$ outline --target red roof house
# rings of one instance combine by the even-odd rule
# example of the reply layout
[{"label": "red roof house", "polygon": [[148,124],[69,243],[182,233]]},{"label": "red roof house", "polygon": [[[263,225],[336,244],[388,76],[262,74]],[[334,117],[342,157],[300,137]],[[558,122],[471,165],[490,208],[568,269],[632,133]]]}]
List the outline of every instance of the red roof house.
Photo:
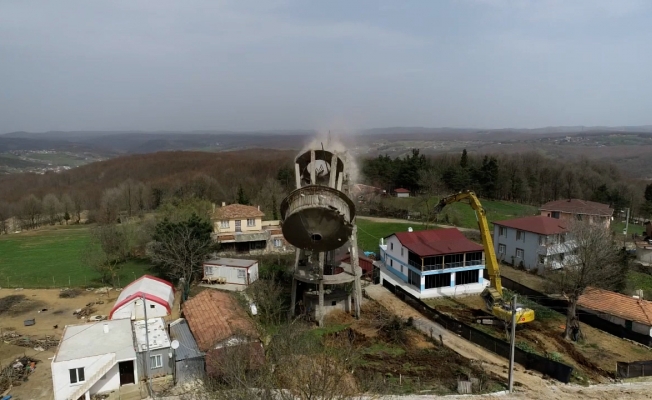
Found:
[{"label": "red roof house", "polygon": [[484,251],[482,246],[468,239],[456,228],[448,228],[446,229],[441,229],[406,232],[399,232],[389,236],[396,236],[402,245],[420,257],[430,257],[439,255],[475,252]]},{"label": "red roof house", "polygon": [[550,235],[563,233],[567,232],[567,225],[564,221],[546,216],[539,215],[537,216],[530,216],[526,217],[494,222],[494,225],[511,228],[543,235]]}]

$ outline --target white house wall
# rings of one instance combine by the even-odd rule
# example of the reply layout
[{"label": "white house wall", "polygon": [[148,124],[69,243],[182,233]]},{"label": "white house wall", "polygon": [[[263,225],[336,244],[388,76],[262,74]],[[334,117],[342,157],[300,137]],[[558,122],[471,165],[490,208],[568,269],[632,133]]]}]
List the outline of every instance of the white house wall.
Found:
[{"label": "white house wall", "polygon": [[[75,368],[84,368],[85,379],[91,379],[96,372],[108,362],[112,359],[113,354],[106,354],[95,356],[72,360],[53,362],[51,365],[53,386],[54,390],[54,400],[67,400],[70,395],[84,383],[71,384],[70,379],[69,370]],[[120,384],[118,374],[118,380],[112,379],[108,380],[103,384],[99,386],[104,391],[114,390],[119,388]],[[92,389],[98,385],[97,384],[92,387]],[[98,392],[90,392],[93,394]]]},{"label": "white house wall", "polygon": [[[626,320],[620,317],[612,315],[599,312],[598,311],[578,306],[579,310],[596,315],[601,318],[608,321],[621,326],[626,327]],[[652,336],[652,329],[650,326],[636,322],[632,322],[632,331],[648,336]]]},{"label": "white house wall", "polygon": [[[142,300],[137,300],[125,304],[114,312],[112,318],[113,320],[120,319],[134,319],[139,320],[144,319],[144,310]],[[159,303],[150,300],[146,300],[147,310],[147,318],[165,317],[169,314],[167,308]]]},{"label": "white house wall", "polygon": [[259,268],[258,263],[253,264],[248,270],[249,276],[249,282],[250,284],[259,279]]},{"label": "white house wall", "polygon": [[110,371],[106,373],[105,379],[100,379],[95,385],[91,387],[90,392],[91,394],[102,393],[114,390],[120,387],[120,381],[119,368],[118,363],[112,367]]}]

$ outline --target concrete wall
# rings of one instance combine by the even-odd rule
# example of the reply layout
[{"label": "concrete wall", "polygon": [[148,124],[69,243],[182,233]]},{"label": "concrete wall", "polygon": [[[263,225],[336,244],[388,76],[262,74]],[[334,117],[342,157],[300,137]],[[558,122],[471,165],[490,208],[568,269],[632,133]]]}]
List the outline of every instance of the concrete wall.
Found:
[{"label": "concrete wall", "polygon": [[[625,327],[627,326],[627,322],[625,319],[612,315],[603,313],[593,310],[578,306],[579,310],[599,316],[601,318],[611,322],[618,325]],[[632,321],[632,331],[648,336],[652,336],[652,327],[647,325]]]},{"label": "concrete wall", "polygon": [[396,193],[396,197],[401,198],[406,198],[410,197],[410,193]]},{"label": "concrete wall", "polygon": [[[582,214],[582,220],[587,221],[593,224],[603,224],[607,228],[609,228],[611,220],[611,217],[591,215]],[[560,220],[568,223],[569,222],[577,220],[577,214],[563,212],[559,212],[559,218]],[[545,210],[540,210],[540,215],[545,216],[552,217],[553,212]]]},{"label": "concrete wall", "polygon": [[[168,355],[172,352],[171,348],[167,347],[150,351],[150,356],[161,355],[162,361],[162,368],[150,368],[148,372],[149,372],[151,378],[164,376],[172,374],[174,370],[174,366],[173,359]],[[140,374],[142,380],[147,376],[145,373],[147,364],[145,363],[147,355],[146,351],[137,353],[138,367],[139,371],[143,371]]]},{"label": "concrete wall", "polygon": [[652,264],[652,245],[643,246],[639,245],[637,245],[636,253],[636,257],[639,261]]},{"label": "concrete wall", "polygon": [[[83,358],[74,360],[55,362],[51,363],[52,376],[52,380],[54,391],[54,400],[67,400],[77,388],[85,382],[70,384],[70,379],[69,370],[75,368],[84,368],[85,381],[90,380],[100,369],[104,365],[112,359],[112,353],[103,355]],[[117,362],[107,373],[105,379],[101,379],[91,387],[90,394],[102,393],[118,389],[120,386],[120,380]],[[138,368],[134,372],[136,379],[138,379]]]},{"label": "concrete wall", "polygon": [[[505,227],[506,235],[499,236],[499,226],[494,225],[494,245],[497,259],[516,266],[522,261],[526,269],[534,269],[539,268],[538,261],[539,257],[538,253],[539,245],[539,234],[522,231],[525,237],[520,240],[516,240],[517,229]],[[524,253],[523,258],[516,257],[516,248],[523,249]],[[499,253],[500,244],[505,245],[505,254]]]},{"label": "concrete wall", "polygon": [[[132,319],[139,320],[144,319],[144,310],[142,300],[137,300],[125,304],[113,313],[112,320],[121,319]],[[147,299],[146,303],[147,309],[147,318],[165,317],[170,314],[165,306]]]}]

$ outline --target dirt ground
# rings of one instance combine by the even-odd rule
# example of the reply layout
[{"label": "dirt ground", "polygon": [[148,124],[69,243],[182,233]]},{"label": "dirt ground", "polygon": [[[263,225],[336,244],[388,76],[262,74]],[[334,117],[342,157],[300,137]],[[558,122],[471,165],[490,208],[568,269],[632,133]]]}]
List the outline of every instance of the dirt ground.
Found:
[{"label": "dirt ground", "polygon": [[[526,326],[519,327],[517,334],[517,343],[523,348],[527,347],[544,356],[555,354],[561,355],[561,361],[582,371],[584,378],[588,377],[595,382],[604,382],[615,376],[616,362],[621,361],[627,362],[652,359],[652,349],[621,339],[582,323],[581,328],[585,338],[581,343],[569,342],[562,338],[565,321],[565,316],[555,313],[545,319],[538,319]],[[478,296],[466,296],[468,297],[446,298],[426,301],[440,311],[451,315],[497,337],[505,337],[505,332],[502,327],[481,325],[475,324],[475,316],[483,314],[482,310],[484,306],[483,300]],[[582,376],[575,377],[581,380]]]},{"label": "dirt ground", "polygon": [[[28,335],[30,339],[39,339],[49,336],[59,340],[66,325],[82,324],[86,321],[78,318],[72,314],[77,309],[82,308],[91,302],[103,301],[105,303],[92,306],[97,311],[93,314],[108,315],[119,293],[110,290],[108,295],[91,291],[83,291],[76,298],[59,298],[60,289],[26,289],[22,290],[8,289],[0,289],[0,306],[8,302],[1,300],[11,296],[22,296],[21,301],[12,303],[9,308],[0,309],[0,336],[4,333],[16,333],[22,335]],[[28,381],[17,387],[13,387],[10,393],[17,400],[44,399],[51,399],[53,395],[50,362],[57,348],[38,351],[31,347],[16,346],[6,343],[9,338],[5,338],[0,344],[0,367],[5,366],[23,354],[40,360],[34,372],[28,377]],[[35,326],[24,326],[23,321],[27,319],[35,319]]]}]

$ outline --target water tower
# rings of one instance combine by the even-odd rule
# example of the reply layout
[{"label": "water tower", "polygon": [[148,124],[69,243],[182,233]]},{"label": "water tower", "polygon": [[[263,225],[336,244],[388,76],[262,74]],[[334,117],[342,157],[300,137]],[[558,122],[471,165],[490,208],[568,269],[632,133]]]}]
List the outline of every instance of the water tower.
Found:
[{"label": "water tower", "polygon": [[[297,302],[297,288],[300,281],[309,289],[302,293],[303,303],[315,317],[319,325],[323,325],[324,315],[330,310],[341,307],[350,312],[351,295],[353,295],[356,319],[360,314],[361,288],[361,270],[359,266],[354,202],[344,192],[348,186],[348,170],[346,162],[346,153],[325,150],[322,145],[322,149],[310,149],[299,155],[295,161],[295,177],[296,189],[281,202],[282,232],[287,241],[297,248],[293,272],[291,314],[294,315]],[[350,254],[350,263],[339,262],[339,255],[348,250]]]}]

